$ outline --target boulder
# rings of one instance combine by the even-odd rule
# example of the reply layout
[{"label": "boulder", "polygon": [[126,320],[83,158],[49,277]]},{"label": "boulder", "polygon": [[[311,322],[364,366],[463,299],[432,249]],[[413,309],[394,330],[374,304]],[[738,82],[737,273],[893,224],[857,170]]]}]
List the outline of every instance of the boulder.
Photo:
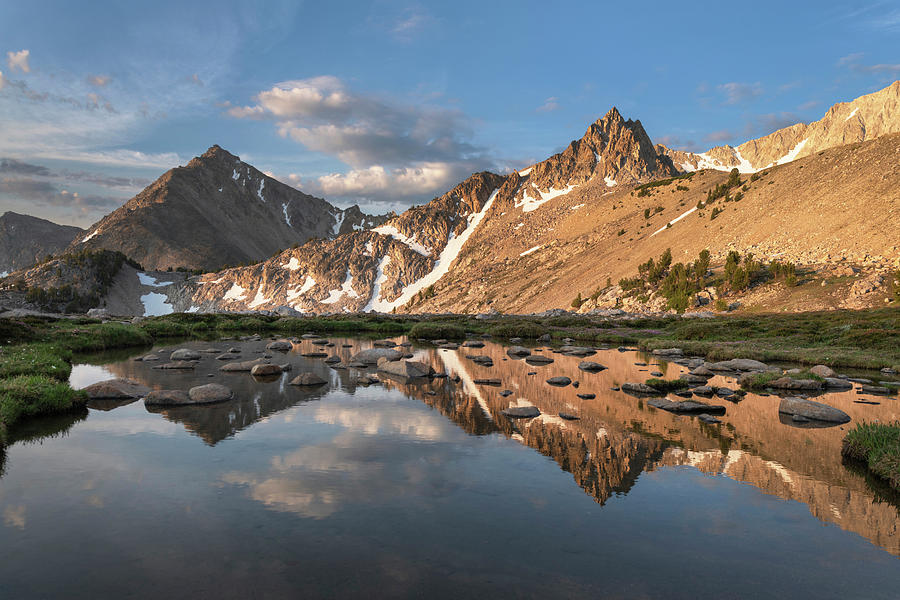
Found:
[{"label": "boulder", "polygon": [[137,398],[145,396],[152,390],[148,387],[126,379],[113,379],[95,383],[84,388],[83,389],[91,400],[102,399],[112,399],[116,400]]},{"label": "boulder", "polygon": [[726,410],[724,406],[718,405],[709,405],[699,402],[689,400],[676,402],[672,401],[667,398],[656,398],[648,400],[647,404],[656,408],[677,414],[719,414],[717,415],[725,414]]},{"label": "boulder", "polygon": [[703,376],[695,375],[691,373],[683,374],[678,379],[685,381],[689,384],[705,384],[708,378]]},{"label": "boulder", "polygon": [[292,379],[289,383],[290,385],[299,386],[317,386],[327,384],[327,381],[314,373],[309,372],[305,372]]},{"label": "boulder", "polygon": [[580,417],[574,414],[565,412],[559,412],[558,415],[561,418],[565,420],[572,420],[572,421],[581,419],[580,418]]},{"label": "boulder", "polygon": [[352,362],[356,362],[363,363],[367,365],[377,365],[380,358],[386,358],[391,361],[395,361],[402,358],[402,353],[392,348],[379,347],[361,351],[355,354],[351,359]]},{"label": "boulder", "polygon": [[541,414],[539,408],[532,406],[519,406],[515,407],[510,407],[501,411],[501,414],[511,418],[533,418],[538,416]]},{"label": "boulder", "polygon": [[180,390],[152,390],[144,399],[145,406],[173,406],[193,404],[187,392]]},{"label": "boulder", "polygon": [[521,346],[514,345],[507,349],[507,354],[511,356],[518,357],[523,357],[531,355],[531,351],[528,349]]},{"label": "boulder", "polygon": [[591,356],[597,353],[595,349],[587,347],[566,345],[560,348],[560,351],[564,354],[569,356],[584,357]]},{"label": "boulder", "polygon": [[481,341],[475,340],[470,340],[463,343],[463,347],[477,348],[481,348],[485,347],[485,343]]},{"label": "boulder", "polygon": [[792,390],[822,390],[825,386],[825,382],[811,379],[796,379],[789,377],[782,377],[769,383],[768,386],[775,389]]},{"label": "boulder", "polygon": [[398,344],[392,340],[388,339],[382,339],[373,342],[373,346],[386,348],[392,348]]},{"label": "boulder", "polygon": [[279,365],[273,364],[265,364],[261,363],[253,366],[250,371],[252,376],[266,376],[279,375],[282,373],[282,369]]},{"label": "boulder", "polygon": [[779,413],[806,418],[806,419],[840,424],[849,422],[852,419],[847,414],[840,410],[825,404],[806,399],[794,397],[786,397],[781,400],[779,406]]},{"label": "boulder", "polygon": [[525,362],[531,365],[546,365],[554,362],[554,359],[550,358],[550,357],[538,354],[534,354],[525,358]]},{"label": "boulder", "polygon": [[329,345],[329,340],[325,339],[315,339],[310,342],[314,345],[325,346]]},{"label": "boulder", "polygon": [[578,397],[584,400],[590,400],[596,398],[596,395],[592,393],[578,393],[577,396]]},{"label": "boulder", "polygon": [[233,399],[233,392],[227,387],[223,385],[215,383],[211,383],[191,388],[188,393],[190,400],[193,404],[206,404],[226,401]]},{"label": "boulder", "polygon": [[665,349],[656,349],[652,351],[652,354],[657,356],[672,357],[679,357],[683,355],[683,350],[680,348],[669,348]]},{"label": "boulder", "polygon": [[578,364],[578,368],[583,371],[590,372],[598,372],[602,371],[607,368],[601,364],[591,361],[582,361]]},{"label": "boulder", "polygon": [[329,356],[326,352],[318,351],[307,352],[301,353],[301,356],[308,358],[325,358]]},{"label": "boulder", "polygon": [[546,333],[537,338],[537,341],[543,343],[550,343],[552,340],[552,336],[548,333]]},{"label": "boulder", "polygon": [[573,382],[569,377],[565,376],[555,376],[557,377],[552,377],[546,380],[546,383],[553,386],[560,387],[564,387],[569,385]]},{"label": "boulder", "polygon": [[826,387],[829,389],[838,390],[847,390],[852,389],[852,383],[846,380],[838,378],[832,377],[826,377],[825,380]]},{"label": "boulder", "polygon": [[761,372],[769,370],[769,366],[762,362],[750,359],[730,359],[732,360],[722,361],[704,365],[709,369],[713,371],[757,371]]},{"label": "boulder", "polygon": [[823,378],[831,378],[835,377],[835,373],[830,367],[823,365],[817,365],[809,369],[810,372]]},{"label": "boulder", "polygon": [[502,383],[500,379],[488,378],[477,378],[479,379],[474,379],[474,383],[478,385],[483,385],[500,386]]},{"label": "boulder", "polygon": [[700,365],[690,371],[690,374],[695,376],[707,378],[714,376],[714,372],[710,369],[703,365]]},{"label": "boulder", "polygon": [[334,364],[342,362],[342,360],[339,356],[335,355],[331,355],[323,361],[327,364]]},{"label": "boulder", "polygon": [[228,372],[248,372],[252,371],[253,367],[263,363],[263,359],[262,358],[249,361],[227,363],[220,368],[221,371]]},{"label": "boulder", "polygon": [[621,390],[628,393],[634,394],[651,395],[655,396],[662,395],[660,391],[644,383],[640,383],[626,382],[621,385]]},{"label": "boulder", "polygon": [[377,364],[378,370],[391,375],[404,378],[418,378],[429,377],[432,371],[431,367],[422,362],[407,360],[392,361],[382,357]]},{"label": "boulder", "polygon": [[701,421],[708,424],[718,424],[722,422],[711,415],[706,413],[701,413],[697,418]]},{"label": "boulder", "polygon": [[861,384],[859,391],[861,393],[865,393],[885,395],[891,394],[893,391],[891,388],[882,386],[875,385],[871,385]]},{"label": "boulder", "polygon": [[170,361],[191,361],[200,360],[201,356],[200,352],[194,350],[181,348],[174,351],[170,354]]},{"label": "boulder", "polygon": [[693,394],[700,396],[706,397],[710,397],[715,393],[712,387],[704,385],[705,386],[699,386],[692,389]]},{"label": "boulder", "polygon": [[111,315],[107,309],[103,308],[92,308],[87,311],[86,315],[90,318],[103,319],[107,319],[111,318]]},{"label": "boulder", "polygon": [[267,350],[277,351],[281,351],[285,352],[289,351],[293,348],[293,344],[287,340],[279,340],[268,343],[266,347]]}]

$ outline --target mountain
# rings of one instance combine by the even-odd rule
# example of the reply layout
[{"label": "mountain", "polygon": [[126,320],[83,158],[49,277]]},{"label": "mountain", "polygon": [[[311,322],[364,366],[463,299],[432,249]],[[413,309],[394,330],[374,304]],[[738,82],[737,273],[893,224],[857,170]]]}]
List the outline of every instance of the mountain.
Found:
[{"label": "mountain", "polygon": [[[287,307],[306,312],[375,310],[381,312],[409,309],[410,303],[429,299],[440,281],[452,272],[467,269],[476,252],[480,254],[502,240],[483,238],[482,232],[494,229],[493,223],[515,213],[538,228],[552,211],[543,207],[559,198],[580,196],[583,189],[600,187],[605,191],[678,173],[667,157],[657,155],[653,144],[639,121],[625,120],[615,108],[590,126],[583,137],[570,143],[566,150],[521,171],[504,176],[486,172],[474,174],[447,193],[422,206],[414,207],[370,230],[352,232],[330,240],[314,240],[301,247],[286,251],[258,265],[230,270],[193,280],[179,291],[174,305],[181,310],[257,310]],[[519,232],[513,230],[502,232],[504,239]],[[486,257],[489,266],[497,257]]]},{"label": "mountain", "polygon": [[218,146],[212,146],[206,153],[191,160],[186,166],[171,169],[124,205],[105,217],[72,243],[70,251],[101,248],[119,251],[153,271],[180,268],[210,270],[241,263],[251,263],[266,259],[276,252],[314,238],[328,238],[379,224],[385,218],[366,215],[356,206],[343,210],[271,178]]},{"label": "mountain", "polygon": [[704,153],[698,154],[670,149],[662,145],[657,146],[657,151],[670,158],[679,169],[692,172],[704,168],[723,170],[737,168],[745,174],[814,154],[823,150],[850,143],[870,140],[888,134],[900,132],[900,80],[891,85],[874,93],[861,96],[850,102],[843,102],[833,105],[820,120],[808,124],[798,123],[734,147],[728,145],[715,147]]},{"label": "mountain", "polygon": [[29,267],[49,254],[54,254],[67,247],[77,235],[85,233],[80,227],[60,225],[44,219],[12,212],[6,212],[0,218],[0,273],[7,273]]}]

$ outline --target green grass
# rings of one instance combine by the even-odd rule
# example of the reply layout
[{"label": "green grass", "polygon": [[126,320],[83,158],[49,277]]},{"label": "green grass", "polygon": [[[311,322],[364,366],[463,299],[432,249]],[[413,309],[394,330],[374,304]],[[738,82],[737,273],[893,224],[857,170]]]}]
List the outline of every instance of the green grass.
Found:
[{"label": "green grass", "polygon": [[865,463],[871,472],[887,482],[894,491],[900,491],[900,421],[888,424],[878,423],[863,423],[857,424],[856,428],[848,432],[844,439],[842,453],[845,457]]},{"label": "green grass", "polygon": [[528,321],[511,321],[499,323],[491,326],[486,331],[494,337],[503,338],[519,337],[524,338],[537,338],[549,332],[547,327]]},{"label": "green grass", "polygon": [[22,375],[38,375],[63,381],[67,381],[71,371],[71,352],[57,345],[42,343],[4,347],[0,356],[0,379],[5,379]]},{"label": "green grass", "polygon": [[745,376],[740,379],[740,384],[742,388],[753,389],[763,389],[769,386],[772,382],[785,377],[800,380],[812,380],[824,382],[824,378],[808,371],[803,371],[799,373],[782,373],[778,371],[750,374]]},{"label": "green grass", "polygon": [[688,382],[681,380],[667,380],[655,378],[651,378],[646,380],[645,384],[661,392],[672,392],[688,388],[689,386]]},{"label": "green grass", "polygon": [[23,418],[28,417],[53,414],[72,410],[84,406],[88,400],[85,392],[73,390],[67,383],[41,375],[21,375],[14,377],[0,380],[0,435],[5,435],[5,430]]},{"label": "green grass", "polygon": [[413,325],[409,332],[409,337],[416,339],[432,340],[439,339],[455,339],[457,340],[465,338],[465,330],[463,327],[449,323],[430,323],[424,322]]}]

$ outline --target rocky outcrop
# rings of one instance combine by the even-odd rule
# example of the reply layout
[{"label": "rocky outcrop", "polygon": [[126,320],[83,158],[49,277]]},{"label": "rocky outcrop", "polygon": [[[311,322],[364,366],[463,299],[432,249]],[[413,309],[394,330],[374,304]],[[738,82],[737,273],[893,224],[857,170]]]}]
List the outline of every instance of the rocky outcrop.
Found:
[{"label": "rocky outcrop", "polygon": [[185,166],[171,169],[120,208],[105,217],[73,241],[70,250],[105,248],[120,251],[150,270],[184,267],[190,269],[219,269],[226,265],[253,262],[266,259],[276,252],[304,242],[314,237],[327,238],[378,225],[385,218],[365,216],[356,206],[343,211],[322,199],[311,196],[266,175],[218,146],[212,146],[206,153],[193,159]]},{"label": "rocky outcrop", "polygon": [[61,225],[39,218],[7,211],[0,218],[0,274],[30,267],[47,256],[56,254],[67,247],[77,235],[83,234],[83,230],[77,227]]},{"label": "rocky outcrop", "polygon": [[781,400],[779,406],[779,413],[789,415],[797,419],[798,417],[809,420],[840,424],[849,422],[851,419],[845,412],[825,404],[806,399],[794,397],[786,397]]},{"label": "rocky outcrop", "polygon": [[887,87],[874,93],[861,96],[850,102],[843,102],[833,105],[820,120],[808,124],[798,123],[776,131],[763,137],[748,141],[736,147],[718,146],[700,154],[670,149],[660,144],[655,148],[659,153],[670,158],[679,170],[692,171],[708,168],[723,170],[737,168],[742,172],[752,172],[814,154],[823,150],[846,144],[873,139],[883,135],[900,132],[900,80]]}]

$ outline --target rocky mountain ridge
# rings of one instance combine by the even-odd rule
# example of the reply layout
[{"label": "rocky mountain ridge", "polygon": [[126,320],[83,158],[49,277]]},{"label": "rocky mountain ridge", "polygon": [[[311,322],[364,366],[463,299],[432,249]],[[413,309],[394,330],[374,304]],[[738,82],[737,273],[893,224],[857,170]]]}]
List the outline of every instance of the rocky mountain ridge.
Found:
[{"label": "rocky mountain ridge", "polygon": [[366,215],[356,206],[342,210],[321,199],[304,193],[268,176],[218,146],[212,146],[206,153],[193,159],[185,166],[171,169],[120,208],[107,215],[71,244],[68,251],[100,248],[119,251],[153,271],[180,268],[210,270],[233,264],[252,263],[266,259],[279,250],[303,243],[312,238],[328,238],[377,225],[386,218]]},{"label": "rocky mountain ridge", "polygon": [[5,274],[31,266],[49,254],[54,254],[67,247],[76,236],[85,232],[81,228],[57,224],[48,220],[7,211],[0,218],[0,274]]},{"label": "rocky mountain ridge", "polygon": [[660,154],[669,157],[677,168],[684,171],[693,171],[704,169],[730,170],[737,167],[742,173],[750,173],[805,157],[827,149],[846,144],[874,139],[884,135],[900,132],[900,80],[874,93],[861,96],[850,102],[840,102],[832,106],[820,120],[808,124],[798,123],[734,147],[728,145],[718,146],[700,154],[670,149],[660,144],[656,148]]}]

